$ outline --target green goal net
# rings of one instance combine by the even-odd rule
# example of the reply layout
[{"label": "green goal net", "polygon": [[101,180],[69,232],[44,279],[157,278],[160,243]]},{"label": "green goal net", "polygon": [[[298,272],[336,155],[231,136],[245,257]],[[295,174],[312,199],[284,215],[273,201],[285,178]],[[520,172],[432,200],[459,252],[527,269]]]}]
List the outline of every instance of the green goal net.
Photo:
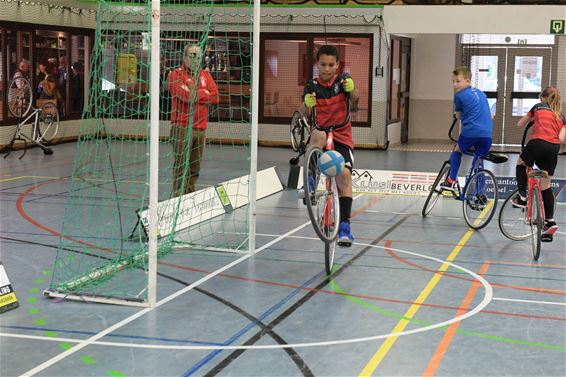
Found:
[{"label": "green goal net", "polygon": [[[148,236],[151,218],[148,211],[150,187],[150,161],[158,158],[157,255],[161,258],[174,250],[208,249],[241,252],[248,252],[250,236],[248,189],[251,169],[252,137],[251,114],[253,7],[251,2],[239,2],[236,7],[216,1],[160,1],[160,44],[159,59],[152,59],[152,2],[132,5],[109,1],[100,1],[96,34],[91,61],[90,89],[80,131],[52,282],[46,294],[53,296],[112,302],[117,299],[131,304],[145,305],[148,300]],[[157,91],[159,95],[159,151],[157,155],[150,150],[151,98]],[[159,64],[159,87],[151,87],[151,70]]]}]

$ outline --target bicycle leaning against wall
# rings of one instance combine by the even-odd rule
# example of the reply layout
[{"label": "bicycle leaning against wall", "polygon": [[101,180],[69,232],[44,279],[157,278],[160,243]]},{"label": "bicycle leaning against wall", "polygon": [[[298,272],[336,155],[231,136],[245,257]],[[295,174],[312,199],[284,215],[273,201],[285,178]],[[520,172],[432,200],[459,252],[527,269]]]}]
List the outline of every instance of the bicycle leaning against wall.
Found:
[{"label": "bicycle leaning against wall", "polygon": [[[8,108],[10,115],[16,118],[17,122],[14,134],[11,141],[4,151],[6,158],[12,151],[16,141],[24,141],[24,153],[18,158],[21,159],[25,155],[27,148],[27,141],[41,148],[46,155],[54,154],[52,149],[47,146],[55,137],[58,131],[60,121],[56,101],[45,101],[42,105],[37,108],[33,107],[33,90],[30,81],[24,78],[15,78],[10,83],[7,90]],[[32,121],[30,126],[25,125]]]}]

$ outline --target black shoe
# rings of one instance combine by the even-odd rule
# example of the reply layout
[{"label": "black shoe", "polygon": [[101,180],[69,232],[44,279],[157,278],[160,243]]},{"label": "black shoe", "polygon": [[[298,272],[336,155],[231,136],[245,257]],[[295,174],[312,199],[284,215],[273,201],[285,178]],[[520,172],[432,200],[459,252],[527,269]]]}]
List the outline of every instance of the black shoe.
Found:
[{"label": "black shoe", "polygon": [[512,200],[512,206],[515,208],[526,208],[527,203],[527,199],[525,196],[524,198],[519,194],[517,194]]},{"label": "black shoe", "polygon": [[558,227],[555,221],[551,220],[546,220],[543,229],[543,234],[552,236],[552,235],[557,231]]}]

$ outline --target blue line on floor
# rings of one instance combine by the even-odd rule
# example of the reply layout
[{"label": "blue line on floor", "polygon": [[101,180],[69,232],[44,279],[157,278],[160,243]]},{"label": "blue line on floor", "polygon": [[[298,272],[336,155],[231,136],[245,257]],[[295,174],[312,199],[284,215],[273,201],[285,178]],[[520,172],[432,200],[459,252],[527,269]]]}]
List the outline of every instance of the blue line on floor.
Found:
[{"label": "blue line on floor", "polygon": [[[170,338],[152,337],[132,335],[110,334],[105,335],[111,337],[131,339],[138,339],[159,341],[166,342],[185,343],[197,345],[212,346],[221,346],[225,344],[220,343],[189,340]],[[0,328],[13,329],[23,330],[42,331],[51,331],[60,333],[75,334],[87,335],[91,336],[97,334],[97,332],[82,331],[76,330],[67,330],[47,328],[34,327],[20,326],[0,325]]]},{"label": "blue line on floor", "polygon": [[[295,296],[314,281],[320,278],[324,274],[323,270],[308,280],[299,287],[295,289],[285,297],[267,310],[258,317],[258,321],[261,321],[278,309]],[[220,353],[225,350],[214,350],[198,362],[192,366],[189,370],[182,374],[183,377],[191,376],[193,374]],[[223,345],[227,346],[231,344],[247,332],[256,326],[256,321],[250,323],[226,341]]]}]

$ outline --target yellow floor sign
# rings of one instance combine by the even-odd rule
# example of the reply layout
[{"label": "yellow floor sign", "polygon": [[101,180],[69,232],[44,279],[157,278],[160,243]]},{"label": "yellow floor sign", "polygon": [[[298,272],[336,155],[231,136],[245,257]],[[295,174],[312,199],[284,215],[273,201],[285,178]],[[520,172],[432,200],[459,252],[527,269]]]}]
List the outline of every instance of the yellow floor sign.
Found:
[{"label": "yellow floor sign", "polygon": [[12,288],[5,270],[3,265],[0,261],[0,313],[2,313],[15,308],[19,306],[15,293]]}]

